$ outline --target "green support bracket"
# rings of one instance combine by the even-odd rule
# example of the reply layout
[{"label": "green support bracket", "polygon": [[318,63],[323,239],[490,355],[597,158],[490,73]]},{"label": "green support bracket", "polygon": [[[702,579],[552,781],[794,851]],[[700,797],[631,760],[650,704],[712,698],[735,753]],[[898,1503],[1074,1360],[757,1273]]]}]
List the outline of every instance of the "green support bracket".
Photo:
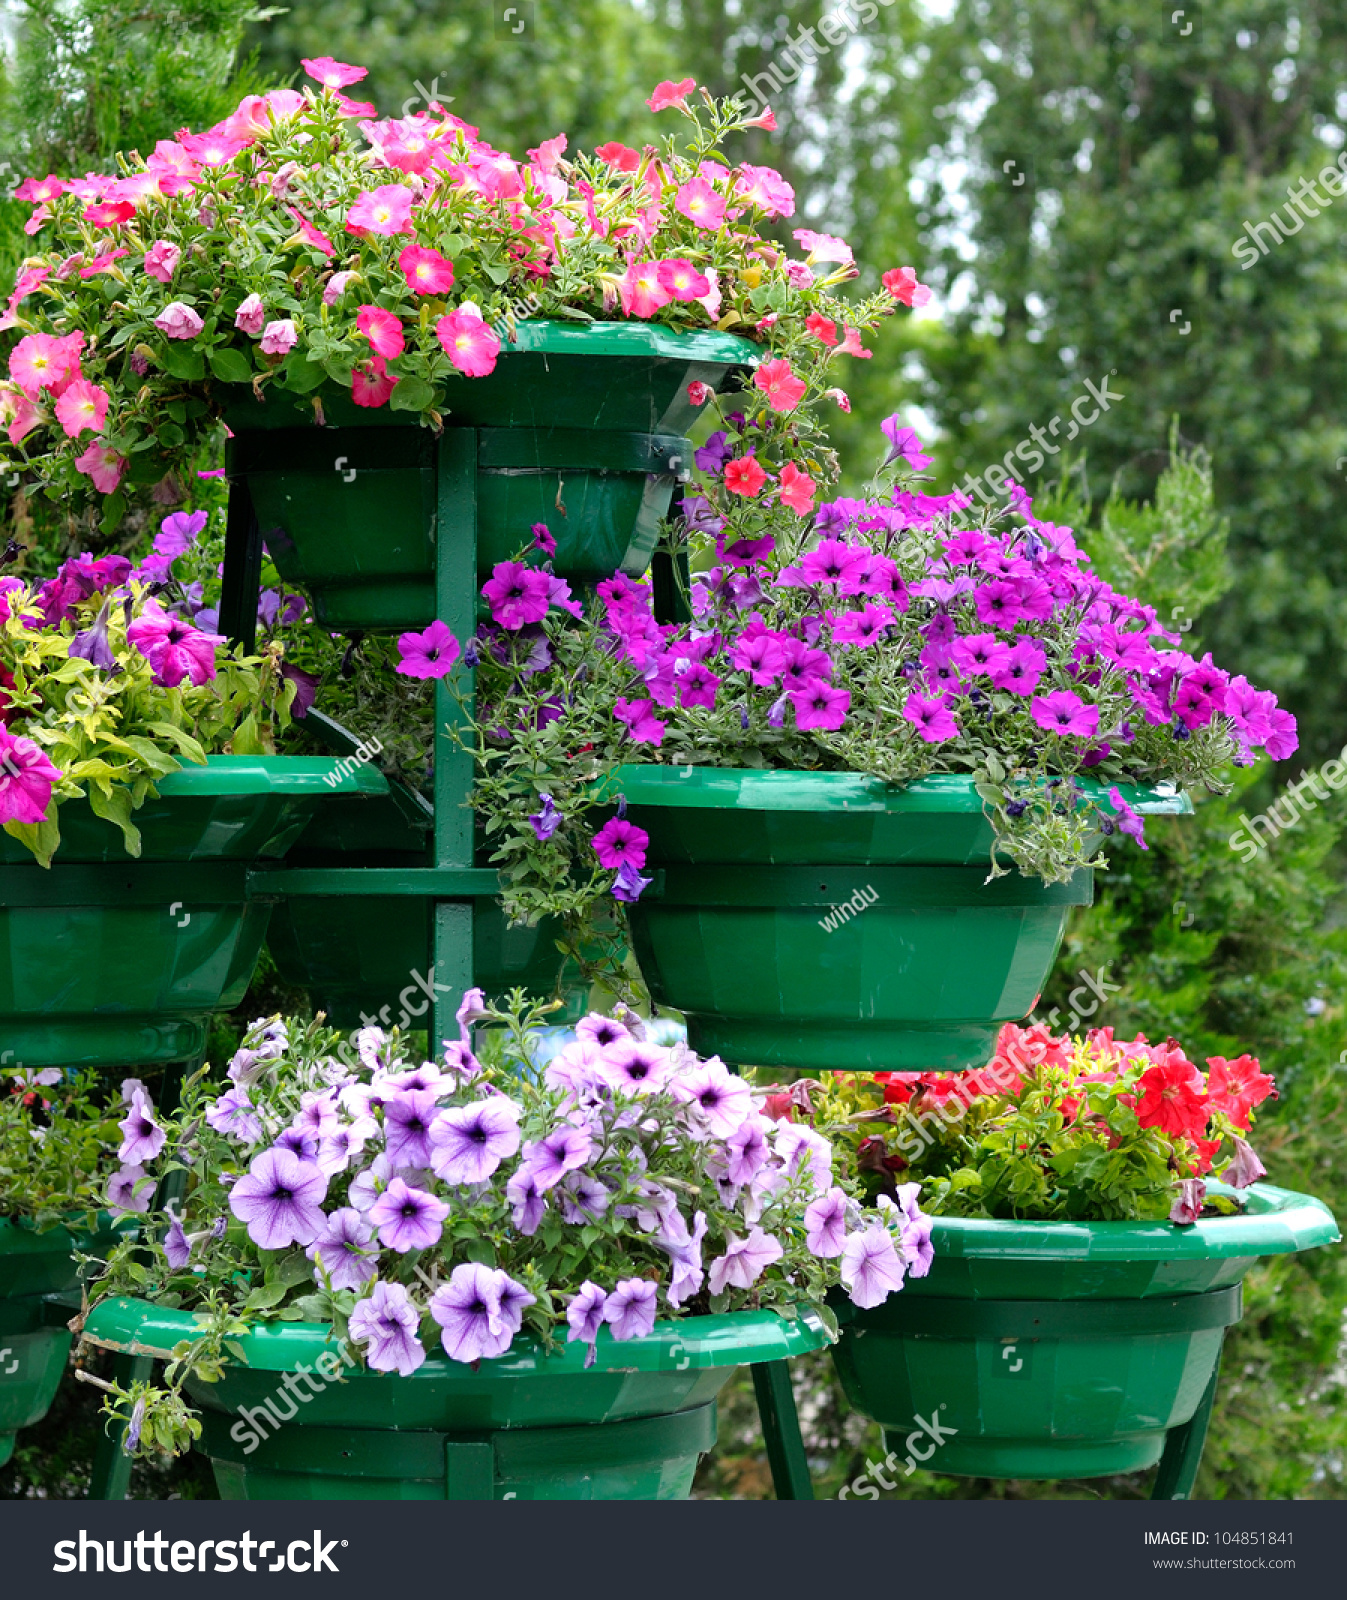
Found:
[{"label": "green support bracket", "polygon": [[231,479],[227,516],[220,616],[220,627],[231,644],[239,646],[243,654],[251,655],[255,648],[263,537],[246,479]]},{"label": "green support bracket", "polygon": [[1219,1354],[1210,1380],[1194,1415],[1189,1422],[1169,1431],[1150,1497],[1154,1500],[1190,1500],[1202,1457],[1215,1400],[1220,1370]]},{"label": "green support bracket", "polygon": [[494,1499],[495,1465],[494,1449],[491,1441],[470,1442],[447,1439],[445,1443],[446,1457],[446,1498],[451,1501],[488,1501]]},{"label": "green support bracket", "polygon": [[789,1363],[785,1360],[754,1364],[750,1367],[776,1498],[780,1500],[813,1500],[814,1494],[789,1373]]}]

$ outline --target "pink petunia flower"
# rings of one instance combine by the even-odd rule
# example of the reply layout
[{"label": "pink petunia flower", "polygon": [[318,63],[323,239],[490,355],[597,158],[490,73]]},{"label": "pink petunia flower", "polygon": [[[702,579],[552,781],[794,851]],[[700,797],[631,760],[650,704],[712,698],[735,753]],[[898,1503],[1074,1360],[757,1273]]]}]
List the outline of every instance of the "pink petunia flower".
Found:
[{"label": "pink petunia flower", "polygon": [[[640,152],[615,141],[596,147],[595,154],[608,165],[619,171],[630,173],[638,170],[641,159]],[[48,196],[31,195],[22,195],[21,198],[44,199]]]},{"label": "pink petunia flower", "polygon": [[817,261],[837,263],[844,266],[854,265],[854,256],[850,247],[840,239],[808,229],[796,229],[792,236],[808,251],[807,260],[811,264]]},{"label": "pink petunia flower", "polygon": [[768,480],[767,474],[752,455],[727,461],[724,470],[724,483],[728,491],[747,498],[756,497]]},{"label": "pink petunia flower", "polygon": [[120,455],[106,442],[96,440],[73,462],[77,470],[91,477],[95,487],[101,493],[110,494],[116,490],[128,465],[126,458]]},{"label": "pink petunia flower", "polygon": [[694,380],[687,385],[687,396],[690,404],[700,407],[710,399],[714,391],[710,386],[699,380]]},{"label": "pink petunia flower", "polygon": [[70,384],[56,401],[55,414],[68,438],[76,438],[84,431],[102,432],[110,400],[108,392],[82,377]]},{"label": "pink petunia flower", "polygon": [[240,304],[234,320],[234,327],[255,338],[261,334],[267,322],[265,306],[259,294],[253,292]]},{"label": "pink petunia flower", "polygon": [[654,262],[631,262],[618,285],[623,311],[628,316],[649,317],[673,297],[662,280],[659,264]]},{"label": "pink petunia flower", "polygon": [[170,282],[181,259],[181,250],[179,246],[168,241],[160,240],[155,242],[145,254],[144,269],[147,274],[164,283]]},{"label": "pink petunia flower", "polygon": [[657,267],[660,285],[672,299],[682,301],[697,301],[711,292],[711,280],[686,259],[675,258],[658,262]]},{"label": "pink petunia flower", "polygon": [[127,201],[115,201],[87,205],[82,212],[83,219],[96,227],[107,227],[116,226],[130,220],[135,214],[135,206]]},{"label": "pink petunia flower", "polygon": [[405,335],[400,319],[391,311],[372,305],[363,305],[357,311],[357,326],[359,331],[367,337],[375,354],[387,359],[393,359],[402,354],[405,348]]},{"label": "pink petunia flower", "polygon": [[453,264],[435,249],[413,244],[405,246],[398,257],[398,263],[413,291],[419,294],[441,294],[447,292],[455,281]]},{"label": "pink petunia flower", "polygon": [[646,103],[651,111],[656,113],[669,107],[680,106],[686,109],[686,96],[696,88],[695,78],[687,78],[676,83],[666,80],[658,84]]},{"label": "pink petunia flower", "polygon": [[346,220],[346,231],[356,234],[371,234],[389,236],[412,232],[411,211],[413,196],[411,190],[402,183],[382,185],[371,191],[362,192],[351,207]]},{"label": "pink petunia flower", "polygon": [[776,412],[789,413],[796,409],[807,390],[807,384],[795,376],[788,361],[781,357],[761,364],[755,373],[754,384],[767,397],[770,408]]},{"label": "pink petunia flower", "polygon": [[827,731],[835,731],[843,727],[852,697],[848,691],[838,689],[821,680],[815,680],[803,688],[790,692],[790,700],[795,709],[797,727],[802,731],[818,728]]},{"label": "pink petunia flower", "polygon": [[362,80],[369,74],[367,69],[337,62],[330,56],[315,58],[301,58],[301,63],[306,73],[327,88],[334,90],[344,88]]},{"label": "pink petunia flower", "polygon": [[295,219],[301,235],[308,244],[318,249],[329,258],[335,256],[335,248],[329,238],[317,228],[293,205],[286,208]]},{"label": "pink petunia flower", "polygon": [[226,643],[224,637],[197,630],[180,618],[165,612],[156,600],[148,600],[142,613],[127,628],[127,639],[149,662],[157,682],[168,688],[178,687],[186,677],[197,688],[216,676],[215,651]]},{"label": "pink petunia flower", "polygon": [[53,787],[63,775],[32,740],[11,734],[0,724],[0,823],[13,821],[26,824],[42,822],[50,804]]},{"label": "pink petunia flower", "polygon": [[725,220],[726,200],[704,179],[696,176],[678,190],[675,200],[676,209],[699,227],[711,231],[718,229]]},{"label": "pink petunia flower", "polygon": [[324,286],[322,293],[323,304],[330,308],[336,304],[342,297],[348,284],[358,276],[354,271],[342,271],[333,274]]},{"label": "pink petunia flower", "polygon": [[215,167],[228,164],[251,143],[251,139],[234,136],[220,127],[199,135],[184,131],[179,133],[178,142],[192,159],[204,166]]},{"label": "pink petunia flower", "polygon": [[909,266],[886,271],[881,278],[885,289],[902,303],[910,307],[921,306],[929,302],[932,297],[932,292],[929,288],[918,283],[915,270]]},{"label": "pink petunia flower", "polygon": [[66,191],[66,185],[57,175],[50,175],[41,179],[30,177],[25,179],[14,192],[15,199],[37,203],[49,201],[58,197]]},{"label": "pink petunia flower", "polygon": [[493,620],[501,627],[514,631],[530,623],[541,621],[546,615],[550,605],[550,588],[548,576],[513,560],[495,564],[491,578],[482,587],[481,592],[491,605]]},{"label": "pink petunia flower", "polygon": [[465,304],[437,321],[435,331],[441,346],[455,367],[470,377],[487,376],[494,370],[501,347],[500,339],[475,308]]},{"label": "pink petunia flower", "polygon": [[32,400],[43,390],[56,390],[73,377],[79,375],[79,350],[84,339],[81,332],[78,346],[72,342],[72,335],[63,339],[44,334],[30,334],[21,339],[10,354],[9,365],[10,376]]},{"label": "pink petunia flower", "polygon": [[260,342],[260,349],[264,354],[284,355],[294,347],[298,338],[298,333],[293,319],[281,319],[268,322],[264,328]]},{"label": "pink petunia flower", "polygon": [[868,359],[872,357],[873,353],[862,346],[860,333],[858,329],[846,326],[844,338],[838,347],[838,353],[851,355]]},{"label": "pink petunia flower", "polygon": [[355,404],[365,408],[375,409],[387,404],[398,380],[388,375],[384,358],[374,354],[368,363],[356,366],[352,373],[352,397]]},{"label": "pink petunia flower", "polygon": [[837,326],[835,321],[818,313],[812,313],[806,318],[805,325],[808,332],[828,346],[836,345],[838,341]]},{"label": "pink petunia flower", "polygon": [[910,696],[901,714],[915,729],[923,741],[933,743],[956,737],[959,732],[958,725],[949,711],[947,702],[943,696],[926,696],[915,694]]},{"label": "pink petunia flower", "polygon": [[800,516],[807,516],[813,512],[817,485],[814,479],[805,474],[792,462],[788,462],[782,469],[779,480],[778,497],[781,503],[788,506]]},{"label": "pink petunia flower", "polygon": [[192,339],[201,333],[204,325],[203,320],[194,309],[179,301],[170,302],[154,320],[154,325],[169,338],[184,340]]}]

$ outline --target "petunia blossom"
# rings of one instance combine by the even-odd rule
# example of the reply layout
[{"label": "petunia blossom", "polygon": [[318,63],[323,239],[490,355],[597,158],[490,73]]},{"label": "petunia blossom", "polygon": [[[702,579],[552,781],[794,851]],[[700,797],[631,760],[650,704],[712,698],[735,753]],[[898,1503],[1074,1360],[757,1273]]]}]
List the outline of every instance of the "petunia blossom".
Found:
[{"label": "petunia blossom", "polygon": [[416,679],[443,679],[459,658],[461,651],[457,638],[443,621],[436,619],[423,632],[408,632],[399,636],[397,673]]},{"label": "petunia blossom", "polygon": [[69,384],[55,402],[55,415],[67,437],[76,438],[85,431],[102,432],[110,401],[107,391],[81,377]]},{"label": "petunia blossom", "polygon": [[686,78],[676,83],[669,80],[661,81],[646,102],[649,109],[656,113],[664,109],[675,106],[686,109],[686,96],[696,88],[695,78]]},{"label": "petunia blossom", "polygon": [[154,319],[154,325],[169,338],[181,340],[193,339],[202,332],[204,325],[203,319],[193,308],[181,301],[172,301]]},{"label": "petunia blossom", "polygon": [[840,1278],[853,1303],[864,1309],[872,1308],[903,1287],[906,1266],[896,1249],[892,1234],[885,1226],[876,1223],[847,1237],[843,1246]]},{"label": "petunia blossom", "polygon": [[435,325],[436,335],[442,348],[456,368],[467,376],[476,377],[489,375],[495,368],[501,347],[500,339],[476,310],[463,306],[438,320]]},{"label": "petunia blossom", "polygon": [[430,1128],[431,1168],[442,1181],[452,1185],[486,1182],[506,1158],[514,1154],[520,1147],[519,1119],[522,1107],[502,1094],[472,1105],[440,1110]]},{"label": "petunia blossom", "polygon": [[411,216],[413,197],[411,189],[400,183],[390,183],[361,193],[348,211],[345,227],[347,231],[356,234],[392,236],[413,231]]},{"label": "petunia blossom", "polygon": [[307,1246],[317,1238],[326,1221],[320,1206],[328,1188],[328,1179],[315,1163],[304,1161],[288,1150],[273,1147],[254,1157],[248,1173],[234,1184],[229,1193],[229,1208],[238,1219],[246,1224],[249,1237],[263,1249],[276,1250],[291,1245]]},{"label": "petunia blossom", "polygon": [[404,1377],[410,1376],[425,1362],[426,1354],[417,1337],[419,1315],[405,1287],[383,1281],[376,1283],[371,1295],[357,1303],[349,1318],[348,1327],[351,1341],[365,1346],[365,1359],[370,1368],[379,1372],[395,1372]]},{"label": "petunia blossom", "polygon": [[765,395],[772,410],[781,413],[789,413],[795,411],[807,391],[807,383],[795,376],[789,362],[781,357],[761,363],[754,376],[754,386]]},{"label": "petunia blossom", "polygon": [[401,355],[405,348],[405,335],[401,321],[396,314],[381,307],[366,304],[359,307],[357,313],[357,329],[368,339],[374,353],[386,359],[393,359]]},{"label": "petunia blossom", "polygon": [[63,775],[34,741],[11,733],[0,725],[0,823],[13,822],[35,824],[42,821],[50,806],[53,788]]},{"label": "petunia blossom", "polygon": [[153,1107],[145,1092],[139,1089],[134,1092],[127,1117],[118,1124],[123,1134],[123,1140],[118,1152],[118,1159],[124,1164],[142,1164],[158,1155],[167,1140],[167,1132],[154,1120]]},{"label": "petunia blossom", "polygon": [[400,1176],[395,1176],[367,1212],[368,1222],[377,1228],[380,1243],[400,1254],[432,1248],[441,1239],[443,1223],[451,1208],[430,1193],[410,1185]]},{"label": "petunia blossom", "polygon": [[845,1246],[847,1200],[843,1190],[833,1187],[826,1194],[816,1197],[806,1208],[804,1214],[807,1247],[812,1254],[821,1258],[833,1258],[841,1255]]},{"label": "petunia blossom", "polygon": [[607,1297],[603,1314],[615,1340],[623,1341],[646,1336],[652,1331],[656,1314],[658,1285],[648,1279],[633,1277],[619,1282]]},{"label": "petunia blossom", "polygon": [[777,1239],[755,1226],[745,1239],[726,1234],[726,1252],[710,1263],[708,1285],[712,1295],[718,1295],[731,1287],[749,1290],[767,1268],[784,1255],[784,1249]]},{"label": "petunia blossom", "polygon": [[505,1354],[522,1324],[522,1312],[537,1299],[502,1271],[477,1263],[462,1263],[454,1268],[448,1283],[437,1289],[430,1300],[430,1313],[441,1328],[441,1343],[448,1357],[467,1364]]},{"label": "petunia blossom", "polygon": [[359,1289],[376,1275],[378,1251],[373,1228],[354,1207],[342,1207],[327,1216],[323,1230],[304,1252],[314,1264],[314,1278],[320,1285],[325,1272],[334,1290]]}]

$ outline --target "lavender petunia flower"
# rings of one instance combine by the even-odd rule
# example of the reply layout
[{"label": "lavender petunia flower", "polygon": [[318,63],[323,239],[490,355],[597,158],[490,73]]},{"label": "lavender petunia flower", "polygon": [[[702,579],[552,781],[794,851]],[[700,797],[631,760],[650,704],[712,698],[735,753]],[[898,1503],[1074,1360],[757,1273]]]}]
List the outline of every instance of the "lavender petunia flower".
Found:
[{"label": "lavender petunia flower", "polygon": [[620,1021],[597,1013],[592,1013],[576,1024],[575,1031],[577,1040],[585,1041],[602,1048],[632,1036]]},{"label": "lavender petunia flower", "polygon": [[808,1165],[815,1185],[822,1192],[832,1183],[832,1147],[829,1141],[810,1127],[792,1123],[779,1124],[774,1137],[776,1153],[785,1164],[789,1173],[796,1176]]},{"label": "lavender petunia flower", "polygon": [[754,1227],[746,1239],[741,1240],[727,1234],[727,1251],[710,1264],[709,1285],[712,1295],[722,1294],[729,1286],[749,1289],[768,1266],[781,1258],[784,1252],[780,1243],[761,1229]]},{"label": "lavender petunia flower", "polygon": [[315,1263],[314,1279],[322,1284],[322,1273],[326,1272],[334,1290],[359,1289],[376,1274],[377,1249],[374,1244],[374,1230],[353,1207],[343,1207],[328,1216],[324,1230],[306,1250],[307,1257]]},{"label": "lavender petunia flower", "polygon": [[857,1232],[847,1236],[842,1253],[841,1280],[854,1304],[863,1308],[870,1308],[883,1302],[889,1294],[902,1288],[906,1268],[897,1252],[891,1233],[882,1224],[873,1223],[863,1232]]},{"label": "lavender petunia flower", "polygon": [[642,876],[637,869],[624,862],[617,870],[612,888],[614,898],[624,903],[635,903],[654,879]]},{"label": "lavender petunia flower", "polygon": [[1179,1194],[1173,1204],[1169,1217],[1169,1221],[1182,1225],[1192,1225],[1198,1221],[1205,1203],[1207,1185],[1202,1179],[1187,1179],[1179,1184]]},{"label": "lavender petunia flower", "polygon": [[518,1151],[521,1140],[518,1124],[522,1108],[506,1096],[495,1096],[469,1106],[440,1111],[430,1128],[431,1165],[437,1176],[447,1184],[483,1183],[494,1173],[502,1161]]},{"label": "lavender petunia flower", "polygon": [[143,1394],[135,1403],[127,1427],[123,1447],[125,1453],[130,1456],[139,1448],[146,1406],[146,1398]]},{"label": "lavender petunia flower", "polygon": [[460,1037],[465,1044],[471,1042],[466,1029],[487,1019],[490,1014],[483,991],[475,986],[464,993],[463,999],[455,1014],[455,1019],[460,1031]]},{"label": "lavender petunia flower", "polygon": [[192,1251],[191,1244],[184,1232],[181,1222],[177,1215],[172,1215],[162,1246],[169,1265],[175,1271],[180,1270],[188,1265]]},{"label": "lavender petunia flower", "polygon": [[340,1123],[335,1094],[331,1089],[322,1091],[307,1091],[302,1094],[300,1111],[293,1120],[293,1126],[304,1129],[320,1141],[337,1130]]},{"label": "lavender petunia flower", "polygon": [[564,1123],[543,1139],[524,1146],[523,1163],[533,1175],[538,1189],[544,1192],[552,1187],[568,1172],[583,1166],[589,1158],[592,1148],[592,1138],[587,1130]]},{"label": "lavender petunia flower", "polygon": [[405,1289],[399,1285],[379,1281],[369,1297],[357,1303],[349,1319],[349,1333],[353,1341],[368,1345],[365,1354],[368,1365],[375,1371],[394,1371],[408,1377],[424,1363],[426,1355],[417,1338],[419,1319],[416,1309]]},{"label": "lavender petunia flower", "polygon": [[747,1117],[725,1141],[726,1169],[729,1180],[735,1186],[750,1182],[768,1158],[768,1147],[762,1117]]},{"label": "lavender petunia flower", "polygon": [[286,1150],[298,1157],[302,1161],[313,1163],[318,1159],[319,1142],[316,1136],[306,1128],[292,1127],[282,1130],[273,1143],[276,1148]]},{"label": "lavender petunia flower", "polygon": [[557,1190],[563,1219],[569,1225],[580,1225],[598,1219],[608,1210],[611,1200],[610,1192],[597,1178],[582,1172],[572,1172],[566,1176]]},{"label": "lavender petunia flower", "polygon": [[588,1346],[584,1365],[587,1370],[596,1360],[596,1343],[598,1334],[604,1323],[607,1296],[604,1290],[587,1279],[570,1301],[566,1315],[568,1326],[567,1342],[583,1341]]},{"label": "lavender petunia flower", "polygon": [[731,1073],[718,1058],[712,1057],[695,1070],[675,1080],[672,1086],[674,1095],[688,1106],[689,1123],[704,1136],[727,1138],[754,1112],[752,1093],[745,1081]]},{"label": "lavender petunia flower", "polygon": [[108,625],[111,600],[105,600],[97,618],[89,628],[78,633],[71,639],[67,655],[84,659],[104,671],[112,671],[116,665],[108,637]]},{"label": "lavender petunia flower", "polygon": [[207,1124],[215,1131],[245,1143],[257,1143],[263,1139],[262,1123],[256,1114],[246,1088],[236,1085],[218,1098],[205,1112]]},{"label": "lavender petunia flower", "polygon": [[410,1187],[401,1176],[393,1178],[368,1211],[368,1221],[378,1228],[380,1243],[399,1253],[431,1248],[440,1240],[444,1220],[449,1215],[450,1207],[427,1192]]},{"label": "lavender petunia flower", "polygon": [[1266,1176],[1266,1169],[1248,1142],[1237,1136],[1234,1138],[1235,1156],[1221,1176],[1234,1188],[1242,1189]]},{"label": "lavender petunia flower", "polygon": [[505,1353],[522,1324],[523,1311],[537,1299],[503,1272],[474,1262],[456,1266],[447,1285],[441,1286],[430,1300],[430,1313],[442,1329],[441,1340],[445,1352],[454,1360],[470,1363]]},{"label": "lavender petunia flower", "polygon": [[668,1253],[672,1269],[672,1279],[666,1290],[666,1298],[671,1305],[678,1306],[700,1290],[705,1279],[702,1263],[702,1242],[707,1231],[708,1223],[704,1212],[695,1213],[693,1229],[689,1233],[679,1214],[677,1229],[667,1228],[656,1235],[655,1243]]},{"label": "lavender petunia flower", "polygon": [[842,1255],[846,1236],[846,1196],[841,1189],[835,1187],[811,1202],[806,1208],[804,1214],[807,1247],[812,1254],[821,1258],[832,1258]]},{"label": "lavender petunia flower", "polygon": [[656,1312],[658,1285],[648,1279],[632,1278],[619,1282],[607,1299],[604,1309],[604,1320],[610,1326],[614,1340],[623,1341],[648,1335],[653,1328]]},{"label": "lavender petunia flower", "polygon": [[437,1112],[435,1093],[427,1089],[396,1092],[384,1106],[384,1130],[387,1153],[396,1167],[429,1167],[432,1158],[430,1129]]},{"label": "lavender petunia flower", "polygon": [[668,1051],[660,1046],[638,1042],[623,1030],[620,1036],[601,1048],[598,1059],[598,1069],[604,1080],[615,1088],[635,1095],[647,1095],[665,1087],[672,1070],[672,1061]]},{"label": "lavender petunia flower", "polygon": [[536,1174],[530,1167],[521,1165],[506,1183],[506,1197],[513,1209],[512,1213],[514,1225],[523,1235],[531,1237],[536,1231],[547,1208],[547,1203],[539,1186]]},{"label": "lavender petunia flower", "polygon": [[369,1166],[360,1171],[351,1182],[348,1191],[348,1203],[362,1213],[367,1213],[394,1174],[393,1166],[386,1153],[380,1153]]},{"label": "lavender petunia flower", "polygon": [[315,1240],[326,1222],[320,1205],[327,1192],[328,1179],[313,1162],[302,1160],[289,1149],[274,1147],[255,1156],[248,1174],[232,1186],[229,1202],[233,1214],[247,1225],[248,1236],[263,1249],[279,1249],[292,1244],[306,1246]]},{"label": "lavender petunia flower", "polygon": [[137,1090],[133,1094],[128,1116],[118,1124],[124,1136],[117,1158],[124,1164],[138,1165],[157,1156],[166,1141],[167,1134],[154,1120],[152,1103],[143,1091]]},{"label": "lavender petunia flower", "polygon": [[317,1158],[319,1167],[330,1176],[346,1170],[354,1156],[362,1152],[369,1140],[377,1136],[378,1128],[372,1117],[358,1117],[349,1124],[341,1125],[320,1139]]},{"label": "lavender petunia flower", "polygon": [[109,1179],[106,1192],[108,1209],[115,1214],[142,1214],[148,1212],[154,1189],[153,1180],[147,1180],[147,1175],[141,1166],[123,1167]]}]

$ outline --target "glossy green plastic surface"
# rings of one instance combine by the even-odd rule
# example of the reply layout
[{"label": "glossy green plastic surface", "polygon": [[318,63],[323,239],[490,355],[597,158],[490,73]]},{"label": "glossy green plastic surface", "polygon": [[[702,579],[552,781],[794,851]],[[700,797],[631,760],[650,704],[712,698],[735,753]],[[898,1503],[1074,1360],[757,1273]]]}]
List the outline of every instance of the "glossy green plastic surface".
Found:
[{"label": "glossy green plastic surface", "polygon": [[[827,1335],[815,1316],[788,1322],[766,1311],[660,1322],[651,1336],[618,1344],[602,1330],[593,1367],[584,1369],[584,1347],[572,1343],[547,1354],[533,1341],[520,1339],[506,1356],[467,1367],[434,1354],[409,1378],[342,1367],[330,1330],[314,1324],[271,1324],[239,1341],[249,1366],[231,1365],[218,1385],[188,1384],[195,1403],[215,1416],[207,1423],[206,1441],[224,1497],[371,1498],[677,1498],[687,1495],[698,1454],[714,1440],[712,1402],[738,1364],[783,1359],[826,1345]],[[166,1351],[197,1326],[189,1313],[159,1309],[141,1301],[112,1299],[94,1308],[85,1330],[95,1342],[117,1350]],[[299,1370],[299,1362],[323,1375],[344,1374],[298,1407],[279,1383],[276,1374]],[[262,1406],[280,1395],[273,1423]]]},{"label": "glossy green plastic surface", "polygon": [[[718,390],[759,358],[756,345],[719,333],[684,334],[633,324],[520,324],[518,347],[504,350],[491,376],[449,383],[447,424],[480,428],[476,495],[479,576],[529,542],[528,528],[544,521],[558,540],[553,569],[570,580],[596,581],[617,571],[644,572],[678,478],[692,456],[685,438],[698,417],[685,392],[695,378]],[[336,629],[420,627],[434,618],[434,565],[438,518],[434,435],[399,412],[354,409],[347,395],[321,390],[324,432],[294,430],[315,420],[313,401],[271,391],[264,405],[243,401],[230,410],[232,473],[246,478],[270,552],[283,575],[311,596],[319,622]]]},{"label": "glossy green plastic surface", "polygon": [[[118,830],[74,804],[62,808],[63,843],[49,872],[39,867],[16,842],[3,835],[6,865],[0,865],[0,1034],[16,1059],[31,1067],[141,1064],[188,1059],[204,1048],[210,1015],[241,1002],[262,947],[271,906],[244,901],[242,862],[281,857],[326,797],[343,793],[377,796],[387,792],[383,776],[367,765],[341,773],[334,761],[324,758],[224,756],[164,778],[160,798],[147,802],[137,817],[143,833],[140,861],[126,857]],[[212,864],[240,863],[234,874],[208,876]],[[142,892],[151,880],[159,886],[152,895]]]},{"label": "glossy green plastic surface", "polygon": [[[961,1068],[989,1060],[999,1025],[1031,1011],[1055,960],[1071,904],[1089,904],[1092,875],[1081,871],[1068,885],[1045,885],[1015,874],[982,884],[993,836],[970,780],[955,776],[928,778],[901,789],[859,775],[633,766],[622,767],[613,783],[627,798],[630,818],[650,834],[647,867],[660,875],[629,915],[635,954],[654,998],[686,1015],[692,1048],[741,1064],[847,1070]],[[1188,810],[1186,796],[1155,793],[1136,796],[1141,808],[1163,811]]]},{"label": "glossy green plastic surface", "polygon": [[[839,1305],[844,1335],[832,1354],[850,1403],[885,1426],[887,1448],[941,1473],[1054,1479],[1141,1470],[1159,1461],[1167,1430],[1191,1420],[1215,1368],[1225,1325],[1238,1319],[1237,1286],[1259,1256],[1312,1248],[1339,1237],[1332,1215],[1316,1199],[1268,1186],[1254,1186],[1246,1214],[1180,1227],[1167,1223],[1049,1224],[936,1219],[932,1272],[870,1311]],[[935,1415],[945,1435],[936,1447],[916,1419]]]},{"label": "glossy green plastic surface", "polygon": [[72,1338],[63,1321],[70,1314],[48,1306],[41,1297],[77,1289],[78,1279],[72,1250],[111,1244],[110,1230],[93,1236],[57,1227],[40,1234],[31,1227],[0,1216],[0,1466],[12,1456],[15,1432],[40,1420],[50,1406],[63,1376]]}]

